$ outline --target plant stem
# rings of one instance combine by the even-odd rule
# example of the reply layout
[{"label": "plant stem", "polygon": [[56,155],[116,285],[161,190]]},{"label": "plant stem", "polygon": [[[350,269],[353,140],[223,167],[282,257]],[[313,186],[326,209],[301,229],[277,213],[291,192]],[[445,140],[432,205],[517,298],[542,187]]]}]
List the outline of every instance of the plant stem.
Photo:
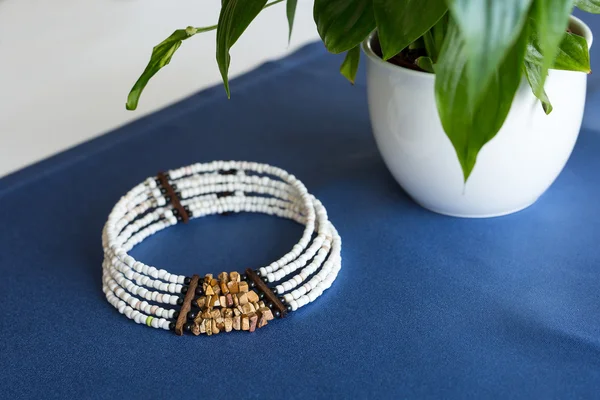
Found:
[{"label": "plant stem", "polygon": [[194,28],[195,31],[192,33],[195,34],[209,31],[216,30],[218,27],[218,25],[211,25],[213,26],[204,27]]}]

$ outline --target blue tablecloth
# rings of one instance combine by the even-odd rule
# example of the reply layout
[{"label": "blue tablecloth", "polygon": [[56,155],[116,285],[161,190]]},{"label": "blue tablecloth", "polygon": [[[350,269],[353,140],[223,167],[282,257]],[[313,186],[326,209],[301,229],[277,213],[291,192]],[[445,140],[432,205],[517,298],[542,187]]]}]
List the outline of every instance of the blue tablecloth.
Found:
[{"label": "blue tablecloth", "polygon": [[[495,219],[471,220],[446,217],[423,210],[407,197],[385,168],[372,137],[367,110],[363,71],[355,88],[338,75],[340,57],[327,55],[321,44],[311,44],[285,59],[267,64],[233,82],[233,100],[227,101],[221,86],[204,91],[173,106],[0,180],[0,372],[0,393],[3,398],[351,398],[571,398],[600,396],[600,122],[597,112],[600,101],[600,75],[591,75],[585,124],[571,160],[555,184],[533,207],[514,215]],[[324,204],[343,239],[343,268],[335,284],[315,303],[256,332],[182,338],[130,322],[105,301],[101,288],[101,228],[112,206],[130,187],[158,171],[212,159],[245,159],[274,164],[295,173]],[[261,266],[283,254],[301,236],[300,225],[256,214],[205,218],[161,232],[134,249],[134,257],[179,273],[205,273]],[[586,16],[587,21],[598,22],[599,18]]]}]

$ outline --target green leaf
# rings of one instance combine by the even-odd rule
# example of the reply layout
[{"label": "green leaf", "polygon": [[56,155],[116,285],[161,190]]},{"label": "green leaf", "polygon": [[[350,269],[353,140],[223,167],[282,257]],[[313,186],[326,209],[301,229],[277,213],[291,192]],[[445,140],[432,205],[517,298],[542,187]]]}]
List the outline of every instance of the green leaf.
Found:
[{"label": "green leaf", "polygon": [[596,14],[600,14],[600,0],[575,0],[575,5],[580,9],[587,12]]},{"label": "green leaf", "polygon": [[423,70],[427,72],[434,73],[433,63],[430,57],[421,56],[415,60],[416,65]]},{"label": "green leaf", "polygon": [[315,0],[313,14],[317,29],[328,51],[337,54],[350,50],[362,42],[363,40],[376,26],[372,0]]},{"label": "green leaf", "polygon": [[340,68],[341,74],[349,80],[353,84],[354,84],[359,65],[360,59],[360,47],[356,46],[347,52],[346,56]]},{"label": "green leaf", "polygon": [[127,98],[126,107],[127,110],[136,110],[141,94],[149,81],[159,70],[168,65],[174,53],[181,45],[183,41],[198,33],[214,30],[218,27],[212,26],[209,27],[199,28],[189,27],[185,29],[181,29],[177,30],[162,42],[153,48],[150,60],[145,69],[132,88]]},{"label": "green leaf", "polygon": [[222,7],[219,18],[217,32],[216,58],[228,97],[230,97],[230,93],[228,77],[228,72],[230,64],[230,55],[229,51],[249,25],[263,9],[267,3],[267,0],[223,0]]},{"label": "green leaf", "polygon": [[523,70],[534,95],[541,101],[543,108],[546,114],[550,114],[553,108],[547,95],[544,89],[543,81],[546,81],[542,77],[542,69],[539,65],[529,62],[525,61],[523,66]]},{"label": "green leaf", "polygon": [[512,101],[521,81],[521,69],[527,36],[525,31],[519,35],[516,42],[511,48],[504,60],[492,74],[488,82],[482,90],[482,94],[472,108],[467,105],[468,90],[472,85],[468,64],[468,42],[463,39],[456,24],[451,22],[445,42],[441,52],[439,61],[435,66],[436,76],[435,89],[438,112],[445,131],[456,151],[463,172],[465,183],[469,177],[475,165],[478,153],[487,142],[493,138],[502,126],[510,109]]},{"label": "green leaf", "polygon": [[535,29],[542,58],[539,65],[541,69],[539,76],[541,80],[536,88],[539,91],[534,94],[538,97],[542,96],[544,84],[548,71],[552,65],[555,58],[558,53],[560,44],[568,26],[570,13],[573,7],[573,0],[535,0],[532,9],[532,14],[530,20],[533,24]]},{"label": "green leaf", "polygon": [[286,11],[289,28],[288,43],[291,41],[292,31],[293,31],[293,27],[297,5],[297,0],[287,0],[286,7]]},{"label": "green leaf", "polygon": [[383,54],[383,59],[386,60],[396,55],[430,29],[447,11],[445,0],[373,0],[373,4],[377,26],[379,38]]},{"label": "green leaf", "polygon": [[447,30],[449,17],[447,12],[432,28],[423,35],[423,39],[427,53],[431,59],[434,64],[438,61],[439,53],[443,45]]},{"label": "green leaf", "polygon": [[487,87],[510,50],[519,38],[533,0],[447,0],[453,18],[458,26],[465,44],[463,57],[468,58],[469,62],[466,66],[466,73],[465,77],[467,98],[465,99],[472,111],[479,102],[479,98],[484,96]]},{"label": "green leaf", "polygon": [[[590,63],[590,59],[587,42],[584,38],[573,33],[565,32],[562,40],[559,46],[557,55],[552,65],[552,69],[573,71],[591,73]],[[527,46],[527,51],[525,56],[525,60],[538,65],[542,65],[543,61],[543,57],[540,50],[537,35],[533,32]]]}]

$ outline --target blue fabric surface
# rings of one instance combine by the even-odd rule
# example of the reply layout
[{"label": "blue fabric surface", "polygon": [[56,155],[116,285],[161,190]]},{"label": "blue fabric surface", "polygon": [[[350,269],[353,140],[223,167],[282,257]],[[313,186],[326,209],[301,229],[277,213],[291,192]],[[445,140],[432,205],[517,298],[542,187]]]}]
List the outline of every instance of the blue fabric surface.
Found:
[{"label": "blue fabric surface", "polygon": [[[354,88],[338,76],[340,57],[327,55],[320,44],[313,44],[282,60],[270,63],[232,82],[233,98],[227,102],[222,87],[211,88],[164,110],[0,180],[0,301],[2,312],[0,351],[0,397],[5,398],[298,398],[597,398],[600,388],[600,202],[600,122],[596,114],[600,101],[600,76],[592,74],[584,127],[572,158],[555,184],[533,207],[512,216],[481,220],[456,219],[431,213],[412,203],[388,173],[377,151],[370,130],[363,75]],[[101,290],[101,229],[112,206],[129,188],[158,171],[212,159],[245,159],[274,164],[295,173],[324,204],[343,239],[343,266],[337,281],[317,302],[256,332],[182,338],[130,322],[107,303]],[[256,214],[205,218],[161,232],[134,249],[134,257],[179,273],[207,273],[261,266],[283,254],[302,235],[300,225]],[[583,16],[599,29],[598,17]]]}]

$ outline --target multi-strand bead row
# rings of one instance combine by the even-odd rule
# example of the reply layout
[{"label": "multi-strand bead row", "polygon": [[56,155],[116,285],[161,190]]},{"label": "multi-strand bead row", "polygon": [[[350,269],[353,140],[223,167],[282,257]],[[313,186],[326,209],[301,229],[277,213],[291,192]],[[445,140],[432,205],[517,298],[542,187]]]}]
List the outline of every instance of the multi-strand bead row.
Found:
[{"label": "multi-strand bead row", "polygon": [[[128,254],[132,248],[154,233],[185,220],[213,214],[248,212],[263,213],[293,220],[305,226],[301,239],[286,255],[268,265],[257,269],[257,273],[289,311],[294,311],[317,299],[334,281],[341,267],[341,239],[328,217],[324,207],[297,178],[276,167],[250,162],[217,161],[209,163],[193,165],[169,171],[162,179],[149,178],[121,198],[112,211],[103,230],[103,244],[105,256],[103,264],[103,289],[109,302],[123,314],[138,323],[162,329],[173,329],[191,279],[183,275],[173,274],[136,260]],[[202,295],[202,287],[198,286],[195,295]],[[255,282],[248,281],[253,288]]]}]

